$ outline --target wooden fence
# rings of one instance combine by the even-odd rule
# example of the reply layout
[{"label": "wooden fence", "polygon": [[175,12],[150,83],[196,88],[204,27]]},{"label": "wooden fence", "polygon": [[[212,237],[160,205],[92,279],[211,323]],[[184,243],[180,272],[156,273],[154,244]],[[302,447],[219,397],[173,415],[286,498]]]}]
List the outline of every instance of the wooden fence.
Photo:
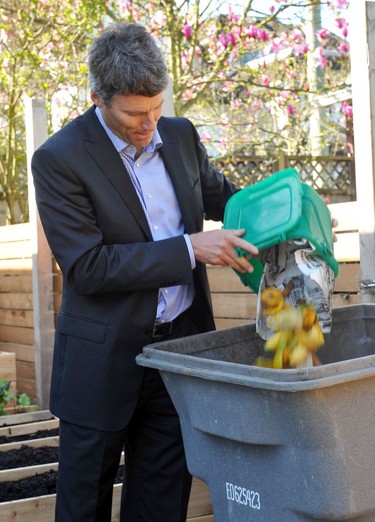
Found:
[{"label": "wooden fence", "polygon": [[[33,256],[29,224],[0,227],[0,351],[16,353],[17,386],[18,392],[25,392],[32,397],[37,397],[33,308],[32,263]],[[332,215],[340,221],[337,231],[338,240],[335,244],[335,255],[341,264],[333,298],[333,306],[337,307],[360,302],[361,298],[358,279],[359,275],[359,243],[356,202],[350,202],[330,205]],[[208,271],[211,288],[216,325],[218,329],[235,326],[254,321],[256,316],[256,295],[243,285],[235,273],[230,268],[209,266]],[[53,306],[56,314],[60,305],[62,281],[58,269],[54,265],[53,274]]]}]

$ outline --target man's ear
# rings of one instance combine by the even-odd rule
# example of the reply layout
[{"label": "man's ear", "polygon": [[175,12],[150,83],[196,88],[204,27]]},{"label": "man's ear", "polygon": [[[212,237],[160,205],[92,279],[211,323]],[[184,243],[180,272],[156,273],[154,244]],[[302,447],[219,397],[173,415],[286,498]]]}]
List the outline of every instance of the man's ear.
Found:
[{"label": "man's ear", "polygon": [[94,91],[91,91],[90,95],[91,99],[96,106],[100,108],[103,107],[104,103],[100,96]]}]

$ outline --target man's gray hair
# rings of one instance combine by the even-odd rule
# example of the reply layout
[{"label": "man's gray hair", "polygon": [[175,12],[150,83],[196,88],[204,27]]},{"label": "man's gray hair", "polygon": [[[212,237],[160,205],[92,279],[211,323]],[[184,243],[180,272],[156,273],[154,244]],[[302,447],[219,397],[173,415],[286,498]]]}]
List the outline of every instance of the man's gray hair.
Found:
[{"label": "man's gray hair", "polygon": [[153,97],[165,90],[168,84],[168,75],[166,65],[162,55],[154,39],[143,26],[136,24],[119,23],[108,26],[93,43],[90,49],[88,57],[91,87],[107,106],[114,95],[131,94]]}]

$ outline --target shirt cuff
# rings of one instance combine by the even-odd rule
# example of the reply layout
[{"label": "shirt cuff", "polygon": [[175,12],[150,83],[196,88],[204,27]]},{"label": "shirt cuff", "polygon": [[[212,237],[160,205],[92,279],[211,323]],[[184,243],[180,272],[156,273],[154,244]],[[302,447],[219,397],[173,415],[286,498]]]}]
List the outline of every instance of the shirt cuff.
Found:
[{"label": "shirt cuff", "polygon": [[188,234],[184,234],[183,237],[184,237],[189,254],[191,263],[191,267],[193,270],[196,266],[196,262],[191,241]]}]

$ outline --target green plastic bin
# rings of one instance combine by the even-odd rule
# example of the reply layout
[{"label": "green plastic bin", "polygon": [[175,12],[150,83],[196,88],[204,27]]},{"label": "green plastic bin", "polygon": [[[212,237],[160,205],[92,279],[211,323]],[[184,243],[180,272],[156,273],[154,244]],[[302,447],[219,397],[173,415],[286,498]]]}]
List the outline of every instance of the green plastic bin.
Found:
[{"label": "green plastic bin", "polygon": [[[291,168],[279,172],[260,182],[245,188],[232,196],[226,205],[223,224],[225,229],[236,229],[243,228],[247,231],[242,237],[262,250],[287,241],[305,239],[315,248],[314,254],[324,259],[331,267],[336,277],[338,273],[338,264],[334,257],[331,214],[327,206],[317,192],[305,183],[301,182],[298,172]],[[241,274],[236,272],[245,286],[249,286],[254,292],[258,291],[263,271],[263,264],[257,256],[251,260],[254,267],[254,273]]]}]

